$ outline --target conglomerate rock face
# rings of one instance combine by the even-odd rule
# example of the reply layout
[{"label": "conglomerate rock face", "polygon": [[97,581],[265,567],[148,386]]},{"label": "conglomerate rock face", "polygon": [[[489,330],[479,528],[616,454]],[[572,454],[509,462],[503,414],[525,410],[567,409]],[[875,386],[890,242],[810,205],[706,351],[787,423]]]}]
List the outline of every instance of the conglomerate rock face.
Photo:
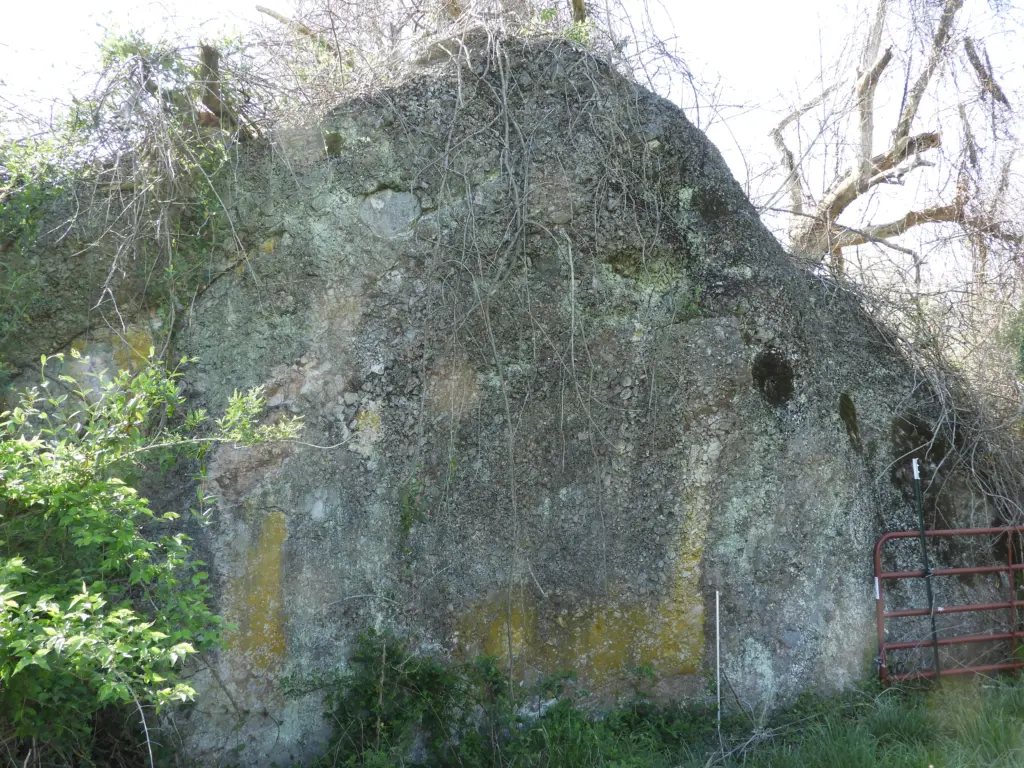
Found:
[{"label": "conglomerate rock face", "polygon": [[[187,378],[191,398],[215,409],[236,389],[263,384],[272,414],[302,414],[304,443],[217,451],[206,483],[219,499],[219,517],[202,539],[216,578],[221,610],[236,627],[225,650],[194,675],[202,695],[180,723],[194,755],[263,764],[314,753],[326,727],[318,681],[343,665],[358,633],[371,627],[393,629],[442,654],[510,656],[518,680],[571,667],[595,696],[620,690],[638,666],[652,667],[661,697],[702,697],[714,670],[714,593],[720,593],[722,669],[742,701],[769,706],[807,689],[835,689],[870,674],[875,646],[871,552],[880,531],[913,525],[902,467],[920,441],[901,447],[899,419],[925,407],[904,364],[853,301],[833,284],[794,265],[763,226],[714,147],[674,106],[613,74],[602,62],[565,44],[507,40],[473,47],[420,73],[402,87],[342,105],[306,135],[296,131],[243,153],[229,198],[243,252],[192,308],[178,350],[200,359]],[[929,502],[949,526],[988,514],[950,500],[962,485],[951,478]]]}]

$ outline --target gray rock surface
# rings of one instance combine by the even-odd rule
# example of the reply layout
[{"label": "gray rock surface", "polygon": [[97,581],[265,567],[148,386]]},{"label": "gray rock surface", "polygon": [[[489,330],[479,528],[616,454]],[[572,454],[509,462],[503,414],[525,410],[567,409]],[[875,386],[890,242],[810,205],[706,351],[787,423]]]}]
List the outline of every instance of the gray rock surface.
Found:
[{"label": "gray rock surface", "polygon": [[[808,689],[832,691],[874,673],[872,546],[881,531],[913,525],[906,478],[898,472],[921,440],[896,438],[902,413],[927,423],[929,405],[901,358],[851,298],[835,285],[794,265],[759,221],[716,149],[669,103],[629,83],[570,44],[505,40],[432,65],[398,89],[344,104],[326,117],[320,134],[336,136],[329,156],[315,137],[288,135],[245,151],[229,199],[250,260],[214,283],[192,310],[179,350],[201,359],[187,380],[194,401],[219,409],[233,390],[264,384],[272,413],[304,416],[304,444],[218,450],[208,480],[220,501],[219,517],[202,542],[216,575],[221,610],[237,625],[227,649],[194,674],[202,696],[178,722],[193,755],[210,764],[227,756],[251,765],[309,757],[326,734],[317,680],[342,666],[357,634],[370,627],[394,629],[443,654],[511,653],[519,680],[573,667],[596,697],[618,690],[638,665],[653,667],[660,697],[703,696],[714,669],[714,592],[720,592],[723,668],[742,701],[769,707]],[[985,505],[966,505],[963,482],[942,477],[929,509],[946,509],[946,523],[990,523]]]}]

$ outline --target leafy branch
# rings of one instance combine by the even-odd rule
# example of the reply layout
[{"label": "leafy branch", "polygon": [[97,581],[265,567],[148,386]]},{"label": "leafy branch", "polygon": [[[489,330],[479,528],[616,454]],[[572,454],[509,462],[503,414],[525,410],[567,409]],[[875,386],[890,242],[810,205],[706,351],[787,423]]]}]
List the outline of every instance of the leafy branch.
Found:
[{"label": "leafy branch", "polygon": [[[186,658],[220,644],[224,621],[212,611],[204,563],[192,558],[189,537],[175,528],[176,512],[156,513],[130,483],[149,460],[183,455],[201,459],[211,443],[252,443],[296,437],[301,425],[297,417],[259,425],[264,403],[260,390],[233,396],[223,416],[210,425],[204,411],[185,412],[176,372],[169,372],[153,359],[137,374],[121,372],[105,383],[89,388],[63,374],[20,393],[18,405],[0,415],[0,728],[6,736],[42,742],[61,754],[87,756],[95,713],[109,705],[162,706],[188,699],[195,691],[178,676]],[[210,505],[214,499],[199,492],[200,505]],[[43,374],[54,358],[43,358]]]}]

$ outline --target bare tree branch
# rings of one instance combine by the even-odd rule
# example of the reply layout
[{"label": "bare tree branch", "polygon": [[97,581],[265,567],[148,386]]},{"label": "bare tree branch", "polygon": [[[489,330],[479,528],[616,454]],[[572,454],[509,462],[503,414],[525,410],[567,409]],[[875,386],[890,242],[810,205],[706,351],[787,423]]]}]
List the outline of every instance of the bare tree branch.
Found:
[{"label": "bare tree branch", "polygon": [[871,243],[881,245],[901,253],[914,257],[915,259],[919,257],[918,253],[912,249],[904,247],[894,243],[890,240],[879,237],[866,230],[843,226],[839,228],[845,237],[847,232],[859,236],[862,240],[848,242],[844,243],[841,247]]},{"label": "bare tree branch", "polygon": [[997,102],[1009,107],[1010,105],[1003,91],[995,80],[991,65],[987,60],[983,63],[976,50],[972,38],[968,37],[964,40],[964,46],[967,58],[979,79],[983,94],[987,93]]},{"label": "bare tree branch", "polygon": [[931,167],[936,164],[929,161],[919,155],[916,154],[909,157],[906,161],[891,169],[876,174],[868,180],[867,185],[869,188],[880,184],[902,184],[907,174],[919,167]]},{"label": "bare tree branch", "polygon": [[[843,211],[852,200],[846,200],[846,195],[854,191],[858,191],[854,198],[867,190],[872,184],[873,179],[911,158],[941,146],[941,135],[936,132],[927,132],[912,137],[899,147],[892,147],[886,152],[871,158],[870,167],[877,172],[875,177],[862,181],[862,188],[858,187],[852,174],[846,174],[834,193],[827,198],[835,200],[830,204],[830,211],[836,216]],[[846,202],[839,209],[838,204],[842,201]]]},{"label": "bare tree branch", "polygon": [[773,132],[785,130],[791,123],[800,118],[812,109],[819,105],[838,88],[838,84],[833,84],[822,91],[819,95],[805,103],[801,106],[792,112],[777,125]]},{"label": "bare tree branch", "polygon": [[888,173],[905,161],[921,153],[941,146],[941,137],[939,133],[928,132],[912,137],[885,152],[870,159],[870,167],[877,172],[869,178],[861,178],[853,172],[846,173],[821,202],[813,219],[799,229],[799,233],[794,242],[795,249],[801,253],[819,260],[826,254],[835,252],[835,245],[830,231],[835,221],[854,201],[872,187],[892,179]]},{"label": "bare tree branch", "polygon": [[[862,55],[861,70],[855,88],[859,122],[858,154],[852,169],[835,181],[818,204],[810,220],[796,220],[789,234],[795,252],[816,263],[829,254],[838,254],[849,238],[860,236],[837,225],[837,220],[851,204],[875,186],[885,183],[902,183],[906,175],[915,169],[930,164],[919,155],[942,145],[940,132],[929,132],[911,136],[910,131],[922,99],[940,64],[946,56],[956,14],[965,0],[946,0],[932,40],[930,56],[905,99],[890,148],[881,154],[872,156],[874,129],[874,95],[883,74],[894,56],[891,47],[879,56],[889,0],[879,0],[873,22],[868,30]],[[773,137],[782,154],[791,198],[797,189],[794,179],[799,179],[799,170],[792,154],[787,154],[780,130]],[[922,212],[908,214],[907,224]],[[792,206],[796,213],[802,212],[802,207]]]},{"label": "bare tree branch", "polygon": [[872,172],[870,162],[873,149],[874,111],[873,103],[874,93],[882,73],[892,58],[892,49],[888,48],[873,66],[866,72],[862,76],[858,82],[856,90],[860,115],[861,149],[861,174],[866,175]]},{"label": "bare tree branch", "polygon": [[910,92],[894,133],[893,142],[895,147],[908,138],[910,130],[925,92],[945,52],[945,48],[950,36],[956,13],[962,8],[964,0],[946,0],[936,33],[932,41],[932,49],[927,62]]},{"label": "bare tree branch", "polygon": [[803,213],[803,196],[802,183],[793,153],[789,150],[784,141],[781,131],[779,126],[771,132],[771,136],[782,157],[782,165],[787,174],[784,184],[787,188],[789,193],[791,210],[794,215],[799,215]]},{"label": "bare tree branch", "polygon": [[835,250],[871,242],[884,242],[890,238],[902,235],[914,227],[931,223],[957,223],[971,232],[991,237],[1011,245],[1021,245],[1024,241],[1024,236],[1005,229],[999,223],[978,216],[966,216],[962,202],[958,201],[950,205],[934,206],[918,211],[911,211],[896,220],[881,224],[867,226],[859,230],[845,227],[841,228],[837,241],[832,245]]},{"label": "bare tree branch", "polygon": [[843,228],[832,247],[837,250],[845,247],[877,241],[881,241],[904,234],[911,228],[925,223],[958,222],[962,219],[962,212],[958,205],[950,205],[930,207],[919,211],[909,212],[896,220],[882,224],[871,225],[858,230]]},{"label": "bare tree branch", "polygon": [[206,44],[200,46],[200,54],[198,83],[200,87],[202,105],[214,119],[214,124],[220,125],[222,119],[229,118],[224,107],[221,91],[219,64],[220,55],[216,49]]},{"label": "bare tree branch", "polygon": [[783,132],[789,125],[820,104],[838,87],[834,83],[817,96],[792,112],[773,129],[770,134],[782,158],[783,167],[787,170],[787,175],[784,185],[788,188],[792,212],[798,215],[803,214],[803,190],[795,156],[785,143]]},{"label": "bare tree branch", "polygon": [[340,61],[341,57],[339,52],[325,37],[299,21],[292,19],[264,6],[256,5],[256,11],[270,17],[284,25],[299,34],[311,39],[322,47]]},{"label": "bare tree branch", "polygon": [[963,103],[958,104],[958,113],[961,120],[961,125],[964,137],[964,149],[971,168],[977,173],[980,169],[979,148],[973,132]]},{"label": "bare tree branch", "polygon": [[892,58],[892,51],[889,47],[880,58],[878,54],[887,11],[888,0],[879,0],[875,19],[869,31],[862,58],[861,75],[855,88],[860,118],[860,137],[859,172],[860,177],[866,177],[874,173],[869,163],[873,152],[874,113],[873,99],[878,82],[884,70]]}]

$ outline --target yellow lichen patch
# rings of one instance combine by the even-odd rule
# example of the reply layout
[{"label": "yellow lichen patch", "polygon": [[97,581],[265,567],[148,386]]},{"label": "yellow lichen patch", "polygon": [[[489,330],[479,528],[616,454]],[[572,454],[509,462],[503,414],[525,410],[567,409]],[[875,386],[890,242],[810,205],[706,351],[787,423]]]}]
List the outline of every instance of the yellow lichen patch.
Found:
[{"label": "yellow lichen patch", "polygon": [[383,422],[379,403],[372,401],[364,401],[355,417],[355,433],[354,438],[349,444],[348,449],[368,458],[373,454],[376,444],[381,438],[383,434]]},{"label": "yellow lichen patch", "polygon": [[151,351],[154,347],[154,341],[153,334],[147,326],[139,324],[130,326],[122,334],[115,337],[112,341],[114,348],[114,358],[115,364],[119,370],[138,370],[148,359]]},{"label": "yellow lichen patch", "polygon": [[600,685],[625,679],[639,666],[650,666],[662,677],[696,672],[702,657],[703,647],[703,604],[699,593],[693,594],[682,584],[654,606],[615,600],[560,609],[527,596],[513,596],[510,606],[506,596],[496,595],[471,609],[459,622],[459,645],[464,654],[486,653],[508,660],[511,640],[512,657],[522,673],[530,669],[546,673],[572,669],[590,683]]},{"label": "yellow lichen patch", "polygon": [[236,578],[232,585],[232,597],[229,617],[238,627],[227,640],[232,651],[244,654],[249,665],[257,670],[267,670],[280,665],[286,657],[285,616],[281,587],[283,543],[287,535],[286,518],[281,511],[271,511],[261,520],[259,537],[255,546],[250,548],[242,575]]},{"label": "yellow lichen patch", "polygon": [[102,330],[91,331],[86,338],[78,338],[69,345],[84,358],[91,358],[90,365],[95,369],[106,369],[109,374],[123,370],[136,371],[144,365],[155,345],[153,332],[147,322],[130,325],[122,331]]},{"label": "yellow lichen patch", "polygon": [[264,254],[271,254],[275,251],[276,242],[273,238],[266,240],[263,244],[263,250]]},{"label": "yellow lichen patch", "polygon": [[[703,546],[703,535],[697,547],[690,548],[685,545],[679,553],[668,592],[656,608],[656,620],[652,622],[651,628],[656,639],[654,646],[661,649],[670,648],[677,650],[681,657],[690,660],[690,671],[695,671],[703,655],[704,641],[704,613],[703,596],[700,588],[699,567]],[[651,661],[656,670],[666,663],[666,659],[658,658]],[[702,532],[706,535],[706,526]]]},{"label": "yellow lichen patch", "polygon": [[380,431],[382,424],[381,416],[378,407],[373,407],[365,406],[356,414],[356,424],[358,430],[373,433],[374,437]]}]

